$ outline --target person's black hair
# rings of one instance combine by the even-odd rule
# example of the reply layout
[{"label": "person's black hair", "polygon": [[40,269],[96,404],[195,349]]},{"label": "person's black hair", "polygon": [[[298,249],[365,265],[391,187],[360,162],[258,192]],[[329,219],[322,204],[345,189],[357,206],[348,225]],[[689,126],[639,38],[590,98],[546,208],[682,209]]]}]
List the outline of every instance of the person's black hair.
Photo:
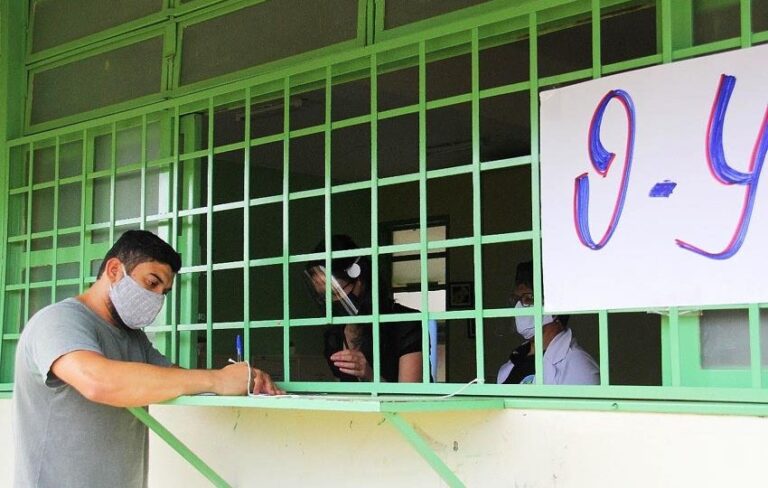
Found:
[{"label": "person's black hair", "polygon": [[[331,272],[337,277],[343,277],[345,272],[357,261],[359,265],[363,266],[362,261],[368,259],[365,257],[344,257],[342,258],[333,258],[331,264]],[[342,251],[358,249],[359,247],[350,236],[342,234],[336,234],[331,236],[331,251]],[[325,252],[325,240],[321,240],[314,248],[314,253],[321,253]],[[307,269],[320,265],[325,265],[325,260],[315,260],[307,263]]]},{"label": "person's black hair", "polygon": [[520,285],[525,285],[533,289],[533,261],[526,261],[518,264],[516,268],[515,281],[515,286]]},{"label": "person's black hair", "polygon": [[[525,285],[532,289],[533,289],[533,261],[526,261],[518,264],[516,268],[515,282],[515,286],[520,285]],[[558,315],[554,317],[566,328],[570,317],[569,315]]]},{"label": "person's black hair", "polygon": [[129,230],[122,234],[105,256],[98,271],[97,279],[101,277],[105,269],[107,261],[112,258],[117,258],[123,263],[128,273],[141,263],[153,261],[169,265],[174,273],[178,273],[181,267],[181,257],[169,244],[153,233],[145,230]]}]

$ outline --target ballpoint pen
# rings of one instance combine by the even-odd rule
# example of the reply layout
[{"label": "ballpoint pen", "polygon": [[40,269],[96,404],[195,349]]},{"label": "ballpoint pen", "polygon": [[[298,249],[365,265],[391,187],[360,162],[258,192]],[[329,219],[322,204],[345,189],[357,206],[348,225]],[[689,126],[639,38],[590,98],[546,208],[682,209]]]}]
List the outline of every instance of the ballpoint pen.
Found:
[{"label": "ballpoint pen", "polygon": [[237,362],[241,362],[243,359],[243,351],[242,336],[237,334],[236,339],[236,356]]}]

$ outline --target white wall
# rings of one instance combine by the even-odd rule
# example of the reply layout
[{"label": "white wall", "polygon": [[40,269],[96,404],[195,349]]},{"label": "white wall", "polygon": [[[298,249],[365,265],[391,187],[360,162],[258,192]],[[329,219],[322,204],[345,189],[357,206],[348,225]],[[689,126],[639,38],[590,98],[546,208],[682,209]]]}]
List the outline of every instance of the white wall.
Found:
[{"label": "white wall", "polygon": [[9,400],[0,400],[0,486],[4,487],[11,486],[11,478],[13,471],[13,441],[11,429],[11,408],[12,402]]},{"label": "white wall", "polygon": [[[475,412],[407,415],[440,456],[469,487],[682,487],[756,486],[765,484],[764,439],[768,438],[768,419],[753,417],[554,411],[509,410],[501,412]],[[442,481],[400,436],[376,414],[360,414],[221,408],[155,406],[150,411],[236,487],[269,486],[389,487],[393,486],[441,487]],[[150,487],[179,486],[186,488],[209,487],[209,483],[183,462],[180,457],[153,436],[151,446]],[[0,486],[10,485],[10,453],[9,401],[0,402]]]}]

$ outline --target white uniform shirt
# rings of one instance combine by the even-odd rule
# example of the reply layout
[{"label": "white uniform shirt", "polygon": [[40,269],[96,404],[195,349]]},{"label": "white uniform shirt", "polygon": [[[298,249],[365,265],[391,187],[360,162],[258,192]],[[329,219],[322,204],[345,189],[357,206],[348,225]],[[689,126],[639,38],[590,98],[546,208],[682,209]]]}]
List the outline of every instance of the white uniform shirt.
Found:
[{"label": "white uniform shirt", "polygon": [[[550,343],[543,355],[544,375],[544,384],[559,385],[595,385],[600,384],[599,367],[593,358],[582,348],[578,345],[570,329],[566,329],[558,334]],[[501,384],[506,380],[514,367],[511,361],[507,361],[500,367],[497,378],[497,383]]]}]

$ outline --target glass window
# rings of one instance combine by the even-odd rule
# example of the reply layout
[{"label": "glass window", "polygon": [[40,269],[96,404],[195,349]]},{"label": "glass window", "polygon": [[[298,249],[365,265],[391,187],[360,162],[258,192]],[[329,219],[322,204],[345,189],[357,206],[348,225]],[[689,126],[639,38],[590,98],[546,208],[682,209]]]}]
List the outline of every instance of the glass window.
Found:
[{"label": "glass window", "polygon": [[[181,57],[181,84],[184,85],[255,66],[357,38],[358,0],[338,0],[331,2],[320,0],[282,0],[263,2],[208,20],[186,26],[183,31],[183,41]],[[318,24],[325,27],[318,30]]]},{"label": "glass window", "polygon": [[33,125],[131,100],[142,96],[158,93],[161,89],[163,40],[160,36],[42,71],[31,73],[32,96],[30,120]]}]

